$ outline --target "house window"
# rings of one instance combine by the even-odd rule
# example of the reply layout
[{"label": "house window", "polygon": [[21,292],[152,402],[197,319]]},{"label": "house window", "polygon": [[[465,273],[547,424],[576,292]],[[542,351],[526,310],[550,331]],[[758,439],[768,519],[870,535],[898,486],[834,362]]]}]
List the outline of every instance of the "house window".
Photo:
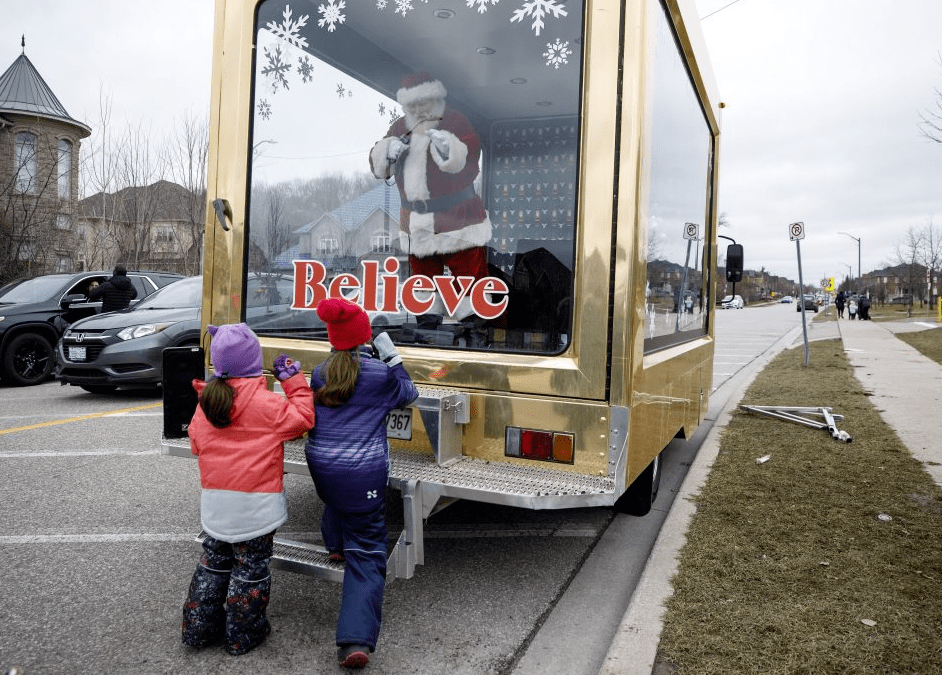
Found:
[{"label": "house window", "polygon": [[58,194],[60,199],[69,199],[71,195],[71,176],[72,154],[72,142],[60,138],[58,146]]},{"label": "house window", "polygon": [[61,214],[57,214],[56,221],[56,228],[63,230],[67,230],[71,229],[72,225],[71,216],[68,214]]},{"label": "house window", "polygon": [[59,273],[66,273],[72,271],[72,262],[70,256],[61,255],[57,255],[57,264],[56,271]]},{"label": "house window", "polygon": [[339,245],[337,240],[333,238],[323,237],[318,241],[318,251],[320,255],[327,255],[336,253],[339,249]]},{"label": "house window", "polygon": [[155,231],[155,241],[159,243],[168,243],[174,240],[173,228],[170,226],[158,226]]},{"label": "house window", "polygon": [[33,180],[36,174],[36,159],[35,155],[36,143],[36,136],[28,132],[21,132],[16,135],[14,160],[15,158],[16,189],[20,192],[30,192],[34,190]]},{"label": "house window", "polygon": [[390,252],[391,250],[390,238],[387,234],[373,236],[371,239],[371,250],[374,252]]}]

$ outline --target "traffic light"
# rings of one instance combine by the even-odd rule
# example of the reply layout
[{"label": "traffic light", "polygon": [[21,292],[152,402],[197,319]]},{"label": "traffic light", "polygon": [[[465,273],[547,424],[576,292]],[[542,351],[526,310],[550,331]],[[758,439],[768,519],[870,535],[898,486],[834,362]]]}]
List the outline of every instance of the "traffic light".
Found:
[{"label": "traffic light", "polygon": [[726,260],[726,280],[729,282],[738,282],[742,280],[744,262],[743,249],[742,245],[736,244],[731,244],[727,247]]}]

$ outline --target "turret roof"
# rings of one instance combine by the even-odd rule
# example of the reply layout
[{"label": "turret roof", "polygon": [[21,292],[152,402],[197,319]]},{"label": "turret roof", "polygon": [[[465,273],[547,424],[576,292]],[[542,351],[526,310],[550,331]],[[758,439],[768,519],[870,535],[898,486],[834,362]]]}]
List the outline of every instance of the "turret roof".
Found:
[{"label": "turret roof", "polygon": [[27,57],[24,51],[0,77],[0,113],[35,115],[41,117],[58,120],[75,126],[85,131],[86,136],[92,131],[87,125],[72,118]]}]

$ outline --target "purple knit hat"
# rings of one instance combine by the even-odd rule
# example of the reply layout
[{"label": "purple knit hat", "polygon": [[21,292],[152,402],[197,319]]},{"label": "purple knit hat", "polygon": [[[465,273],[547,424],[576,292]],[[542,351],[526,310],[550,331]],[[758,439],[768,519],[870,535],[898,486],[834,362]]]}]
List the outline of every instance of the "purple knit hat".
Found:
[{"label": "purple knit hat", "polygon": [[212,337],[210,351],[215,376],[226,378],[261,376],[263,368],[261,346],[255,333],[244,323],[217,326],[209,325],[206,330]]}]

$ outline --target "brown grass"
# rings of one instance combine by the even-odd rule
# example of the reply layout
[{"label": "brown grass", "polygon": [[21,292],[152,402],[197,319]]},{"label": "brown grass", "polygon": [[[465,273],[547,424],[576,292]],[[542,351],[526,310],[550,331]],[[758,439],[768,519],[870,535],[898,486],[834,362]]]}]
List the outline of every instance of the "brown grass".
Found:
[{"label": "brown grass", "polygon": [[[696,674],[942,673],[942,492],[882,420],[855,379],[838,340],[811,343],[810,367],[805,368],[803,349],[784,351],[760,374],[741,402],[758,405],[830,406],[845,418],[837,425],[854,436],[851,444],[837,442],[825,431],[738,410],[722,435],[718,457],[700,494],[674,583],[675,593],[668,603],[659,659],[661,671]],[[760,465],[755,460],[767,454],[772,459]]]}]

